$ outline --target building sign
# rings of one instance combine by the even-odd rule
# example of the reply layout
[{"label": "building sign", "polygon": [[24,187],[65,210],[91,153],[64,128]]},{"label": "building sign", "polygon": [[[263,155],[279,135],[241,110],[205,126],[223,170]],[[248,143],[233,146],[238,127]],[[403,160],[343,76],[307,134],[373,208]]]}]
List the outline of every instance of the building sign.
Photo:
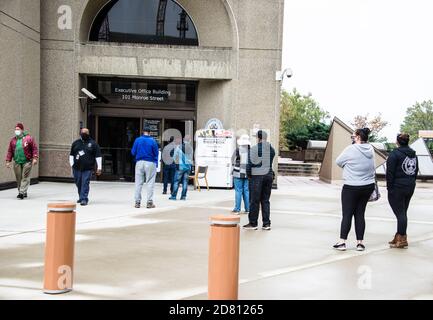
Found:
[{"label": "building sign", "polygon": [[196,101],[196,89],[197,83],[190,81],[173,81],[151,80],[129,79],[118,79],[100,78],[88,77],[88,84],[90,91],[96,93],[100,99],[92,103],[97,104],[105,101],[105,104],[109,104],[119,106],[126,105],[131,106],[168,107],[172,108],[195,109]]},{"label": "building sign", "polygon": [[146,101],[163,102],[168,101],[171,95],[171,91],[167,90],[155,89],[150,90],[148,89],[133,89],[131,88],[127,89],[115,87],[113,90],[114,94],[118,94],[121,98],[121,100],[128,101]]}]

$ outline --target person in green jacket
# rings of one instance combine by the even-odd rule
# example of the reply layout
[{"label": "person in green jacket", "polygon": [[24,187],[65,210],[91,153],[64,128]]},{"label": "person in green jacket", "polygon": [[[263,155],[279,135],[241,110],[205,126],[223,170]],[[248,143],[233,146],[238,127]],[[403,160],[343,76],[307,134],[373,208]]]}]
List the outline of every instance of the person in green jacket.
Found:
[{"label": "person in green jacket", "polygon": [[24,126],[22,123],[18,123],[15,128],[15,135],[10,141],[6,159],[6,165],[8,168],[12,168],[12,159],[13,161],[13,167],[15,175],[19,194],[16,198],[21,199],[27,198],[27,193],[30,183],[32,167],[38,163],[38,148],[33,138],[28,133],[24,131]]}]

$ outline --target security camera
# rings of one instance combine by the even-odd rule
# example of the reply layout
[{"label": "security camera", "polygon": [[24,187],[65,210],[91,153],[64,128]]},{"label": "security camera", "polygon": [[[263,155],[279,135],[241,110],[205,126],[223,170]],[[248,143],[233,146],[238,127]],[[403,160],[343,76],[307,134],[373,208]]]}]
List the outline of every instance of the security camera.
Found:
[{"label": "security camera", "polygon": [[88,90],[86,88],[82,88],[81,91],[89,97],[90,99],[95,100],[98,98]]},{"label": "security camera", "polygon": [[275,80],[278,81],[283,81],[285,77],[290,78],[293,76],[293,72],[292,69],[288,68],[283,71],[278,71],[276,72],[276,76]]},{"label": "security camera", "polygon": [[285,74],[287,78],[291,78],[293,76],[293,72],[292,69],[289,68],[285,70]]}]

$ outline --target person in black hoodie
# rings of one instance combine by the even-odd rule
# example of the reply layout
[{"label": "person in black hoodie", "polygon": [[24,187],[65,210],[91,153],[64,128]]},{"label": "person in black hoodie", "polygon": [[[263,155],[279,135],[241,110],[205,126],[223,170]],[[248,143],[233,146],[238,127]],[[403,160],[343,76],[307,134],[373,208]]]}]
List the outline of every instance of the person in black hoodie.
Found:
[{"label": "person in black hoodie", "polygon": [[397,142],[398,148],[391,152],[387,160],[386,167],[386,175],[388,194],[388,201],[393,211],[397,218],[397,231],[393,240],[389,242],[391,248],[405,248],[408,246],[406,230],[407,230],[407,213],[410,201],[415,189],[417,176],[419,169],[418,159],[415,151],[408,146],[410,138],[408,134],[401,133],[397,137]]}]

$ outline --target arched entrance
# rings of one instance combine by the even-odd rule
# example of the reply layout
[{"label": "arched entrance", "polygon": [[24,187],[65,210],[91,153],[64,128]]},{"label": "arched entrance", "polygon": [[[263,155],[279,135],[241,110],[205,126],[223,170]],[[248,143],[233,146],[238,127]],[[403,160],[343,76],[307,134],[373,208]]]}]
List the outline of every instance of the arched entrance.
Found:
[{"label": "arched entrance", "polygon": [[173,45],[180,45],[199,46],[198,37],[196,28],[191,18],[188,14],[178,3],[173,0],[112,0],[105,5],[99,12],[94,21],[90,30],[89,39],[91,41],[138,43],[150,44]]},{"label": "arched entrance", "polygon": [[[192,81],[157,79],[140,79],[116,78],[105,76],[88,76],[86,78],[87,87],[90,91],[95,93],[98,98],[88,104],[88,125],[95,134],[96,139],[100,145],[103,156],[103,177],[110,180],[133,180],[134,174],[134,163],[130,153],[134,141],[140,134],[141,130],[145,123],[150,125],[152,129],[152,134],[162,148],[165,143],[161,134],[168,129],[175,129],[185,134],[188,126],[193,129],[195,119],[196,99],[196,82]],[[89,41],[116,45],[120,43],[171,46],[198,46],[199,42],[196,28],[187,12],[175,0],[113,0],[106,3],[99,11],[94,19],[89,32]]]}]

